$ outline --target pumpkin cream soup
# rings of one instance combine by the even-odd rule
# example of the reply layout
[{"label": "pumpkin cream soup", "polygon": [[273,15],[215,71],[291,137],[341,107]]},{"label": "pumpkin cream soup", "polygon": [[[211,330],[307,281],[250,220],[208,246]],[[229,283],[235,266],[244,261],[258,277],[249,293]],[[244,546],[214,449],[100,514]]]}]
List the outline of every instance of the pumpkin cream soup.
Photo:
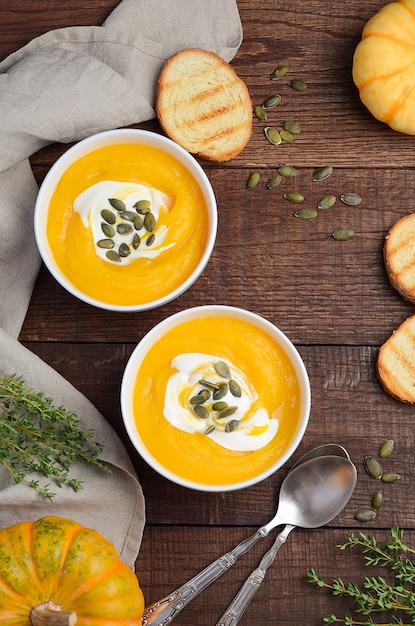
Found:
[{"label": "pumpkin cream soup", "polygon": [[168,470],[183,479],[207,485],[227,485],[248,480],[267,470],[286,450],[295,436],[300,418],[300,396],[299,383],[292,364],[281,346],[264,331],[248,321],[222,316],[196,318],[185,322],[166,332],[148,351],[137,372],[133,394],[133,408],[137,430],[148,452]]},{"label": "pumpkin cream soup", "polygon": [[191,276],[203,256],[207,240],[208,218],[206,203],[201,189],[189,171],[174,157],[154,147],[132,143],[110,145],[94,150],[69,166],[60,179],[50,201],[47,224],[47,238],[56,263],[64,276],[79,290],[89,297],[106,304],[126,306],[148,303],[168,295]]}]

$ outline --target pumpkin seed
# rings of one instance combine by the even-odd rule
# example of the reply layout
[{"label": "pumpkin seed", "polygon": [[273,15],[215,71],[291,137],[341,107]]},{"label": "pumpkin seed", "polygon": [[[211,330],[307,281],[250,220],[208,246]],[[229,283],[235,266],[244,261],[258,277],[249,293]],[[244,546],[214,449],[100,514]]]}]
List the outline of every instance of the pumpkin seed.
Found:
[{"label": "pumpkin seed", "polygon": [[212,382],[205,379],[200,379],[199,382],[200,385],[207,388],[215,390],[215,391],[219,390],[219,386]]},{"label": "pumpkin seed", "polygon": [[133,227],[131,224],[122,222],[124,223],[122,223],[118,224],[116,228],[117,232],[121,235],[125,235],[129,234],[133,232]]},{"label": "pumpkin seed", "polygon": [[288,177],[293,177],[297,176],[297,170],[295,167],[287,165],[283,165],[278,170],[281,176]]},{"label": "pumpkin seed", "polygon": [[118,254],[119,252],[120,257],[128,257],[131,253],[129,246],[125,243],[121,243],[119,247]]},{"label": "pumpkin seed", "polygon": [[380,491],[378,491],[372,495],[372,507],[376,510],[380,509],[383,503],[384,499],[383,493]]},{"label": "pumpkin seed", "polygon": [[268,189],[272,189],[280,185],[281,181],[282,180],[280,175],[278,174],[274,175],[268,180],[266,186]]},{"label": "pumpkin seed", "polygon": [[207,399],[203,396],[199,394],[196,395],[191,397],[189,401],[192,406],[201,405],[205,403]]},{"label": "pumpkin seed", "polygon": [[154,243],[155,239],[155,235],[153,232],[146,240],[146,246],[149,247]]},{"label": "pumpkin seed", "polygon": [[223,378],[230,378],[231,374],[230,370],[227,364],[223,361],[219,361],[215,363],[214,364],[214,368],[217,374]]},{"label": "pumpkin seed", "polygon": [[332,166],[325,165],[327,166],[320,167],[314,170],[314,171],[312,175],[312,180],[315,181],[321,181],[326,179],[332,174],[333,170]]},{"label": "pumpkin seed", "polygon": [[354,193],[345,193],[340,196],[341,201],[345,204],[351,206],[356,206],[360,204],[362,200],[360,196],[358,194]]},{"label": "pumpkin seed", "polygon": [[210,399],[211,394],[209,390],[207,389],[201,389],[203,390],[199,391],[198,395],[201,396],[207,400]]},{"label": "pumpkin seed", "polygon": [[226,425],[225,428],[225,432],[227,433],[235,431],[239,426],[240,425],[240,421],[235,419],[234,420],[230,420]]},{"label": "pumpkin seed", "polygon": [[317,206],[318,209],[326,209],[330,208],[334,205],[336,201],[336,197],[333,195],[328,194],[322,197]]},{"label": "pumpkin seed", "polygon": [[97,246],[103,249],[110,249],[114,247],[114,245],[115,245],[113,240],[109,238],[105,238],[98,241],[97,242]]},{"label": "pumpkin seed", "polygon": [[287,143],[290,143],[294,141],[294,135],[288,131],[286,130],[281,130],[280,133],[281,140]]},{"label": "pumpkin seed", "polygon": [[137,250],[140,245],[141,241],[141,240],[140,236],[136,233],[133,238],[132,243],[133,249],[136,250]]},{"label": "pumpkin seed", "polygon": [[282,140],[280,134],[275,128],[271,127],[266,127],[265,129],[264,127],[264,132],[267,139],[270,143],[274,145],[278,145],[280,144]]},{"label": "pumpkin seed", "polygon": [[145,214],[149,212],[151,207],[151,202],[148,200],[140,200],[134,204],[134,207],[138,213],[143,214]]},{"label": "pumpkin seed", "polygon": [[270,109],[275,107],[279,104],[281,100],[281,96],[278,94],[276,94],[267,98],[266,98],[262,105],[263,109]]},{"label": "pumpkin seed", "polygon": [[272,73],[271,76],[271,80],[278,80],[284,76],[285,76],[288,70],[287,66],[283,65],[279,65]]},{"label": "pumpkin seed", "polygon": [[376,515],[376,511],[375,511],[371,509],[367,509],[365,510],[361,510],[355,513],[355,516],[354,516],[357,521],[364,522],[369,522],[375,519]]},{"label": "pumpkin seed", "polygon": [[392,453],[394,446],[394,440],[390,439],[382,443],[379,450],[379,456],[383,458],[388,456]]},{"label": "pumpkin seed", "polygon": [[294,120],[286,120],[284,121],[283,121],[282,125],[284,129],[292,134],[298,134],[302,131],[298,122]]},{"label": "pumpkin seed", "polygon": [[242,394],[241,389],[238,383],[233,379],[232,378],[229,382],[229,389],[231,393],[234,397],[241,397]]},{"label": "pumpkin seed", "polygon": [[118,253],[114,250],[108,250],[106,253],[107,258],[112,261],[115,262],[121,262],[121,259]]},{"label": "pumpkin seed", "polygon": [[285,193],[283,197],[287,200],[288,200],[292,202],[301,202],[304,200],[304,196],[299,192],[295,191],[293,191]]},{"label": "pumpkin seed", "polygon": [[206,435],[208,435],[215,431],[215,426],[213,425],[211,425],[206,429],[205,434]]},{"label": "pumpkin seed", "polygon": [[139,215],[137,215],[134,220],[133,224],[135,229],[136,230],[138,231],[142,229],[144,222],[144,218]]},{"label": "pumpkin seed", "polygon": [[260,174],[257,172],[252,172],[249,176],[246,183],[246,188],[249,189],[255,188],[260,179]]},{"label": "pumpkin seed", "polygon": [[307,89],[307,85],[306,84],[303,80],[299,79],[292,79],[288,84],[293,90],[301,92],[306,90]]},{"label": "pumpkin seed", "polygon": [[214,400],[218,400],[222,398],[228,393],[229,387],[227,383],[219,383],[219,384],[214,391],[212,396]]},{"label": "pumpkin seed", "polygon": [[108,200],[112,207],[116,209],[117,211],[122,212],[120,211],[125,211],[127,208],[124,202],[123,201],[116,198],[109,198]]},{"label": "pumpkin seed", "polygon": [[137,214],[135,212],[129,211],[128,210],[120,213],[120,217],[125,220],[127,221],[134,222],[135,219]]},{"label": "pumpkin seed", "polygon": [[212,408],[213,411],[222,411],[227,408],[229,406],[227,402],[223,401],[220,401],[213,403],[211,408]]},{"label": "pumpkin seed", "polygon": [[145,213],[144,222],[144,227],[145,227],[147,231],[152,232],[154,229],[156,224],[156,220],[154,214],[150,212]]},{"label": "pumpkin seed", "polygon": [[105,222],[101,223],[101,229],[103,233],[105,236],[110,238],[114,236],[115,235],[115,231],[113,227],[109,224]]},{"label": "pumpkin seed", "polygon": [[354,235],[354,231],[350,229],[344,228],[337,228],[331,233],[333,238],[339,241],[345,241],[351,239]]},{"label": "pumpkin seed", "polygon": [[103,209],[101,212],[101,216],[107,223],[112,225],[113,224],[116,222],[116,217],[114,213],[111,210],[107,209]]},{"label": "pumpkin seed", "polygon": [[312,208],[303,208],[303,209],[296,211],[294,215],[298,218],[305,221],[309,221],[315,219],[317,216],[317,210]]},{"label": "pumpkin seed", "polygon": [[209,417],[209,412],[206,408],[201,405],[196,405],[192,407],[194,412],[199,418],[206,419]]},{"label": "pumpkin seed", "polygon": [[263,106],[255,106],[254,111],[254,113],[257,119],[261,121],[266,121],[267,119],[267,114]]},{"label": "pumpkin seed", "polygon": [[392,472],[386,472],[382,474],[381,478],[382,482],[387,483],[393,483],[397,481],[401,478],[400,474]]},{"label": "pumpkin seed", "polygon": [[228,407],[221,411],[218,416],[219,419],[223,419],[228,417],[232,415],[237,411],[238,407],[236,406],[228,406]]},{"label": "pumpkin seed", "polygon": [[383,473],[382,467],[379,461],[370,455],[366,455],[363,462],[365,470],[369,476],[375,479],[380,479]]}]

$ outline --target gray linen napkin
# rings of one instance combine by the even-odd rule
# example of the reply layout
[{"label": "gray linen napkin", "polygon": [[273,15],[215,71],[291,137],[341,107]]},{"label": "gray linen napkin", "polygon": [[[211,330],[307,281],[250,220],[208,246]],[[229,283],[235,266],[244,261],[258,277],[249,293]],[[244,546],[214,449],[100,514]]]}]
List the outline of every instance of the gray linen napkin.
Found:
[{"label": "gray linen napkin", "polygon": [[85,489],[75,494],[68,488],[59,489],[53,502],[44,502],[28,487],[11,483],[4,468],[0,466],[0,527],[50,514],[67,516],[99,531],[113,542],[123,560],[133,567],[140,545],[145,519],[143,494],[127,454],[119,439],[105,420],[86,398],[51,368],[18,342],[18,336],[24,320],[40,263],[33,233],[32,214],[38,189],[28,159],[34,152],[53,142],[67,143],[79,140],[97,132],[138,123],[155,117],[153,105],[157,78],[164,63],[172,54],[188,46],[213,50],[229,62],[235,55],[242,40],[242,31],[236,0],[123,0],[101,26],[63,28],[49,32],[35,39],[0,63],[0,188],[1,192],[0,269],[0,375],[21,375],[28,385],[51,396],[57,404],[74,411],[87,427],[94,430],[95,438],[106,446],[101,457],[112,464],[113,474],[109,478],[88,467],[76,466],[76,475],[84,481]]}]

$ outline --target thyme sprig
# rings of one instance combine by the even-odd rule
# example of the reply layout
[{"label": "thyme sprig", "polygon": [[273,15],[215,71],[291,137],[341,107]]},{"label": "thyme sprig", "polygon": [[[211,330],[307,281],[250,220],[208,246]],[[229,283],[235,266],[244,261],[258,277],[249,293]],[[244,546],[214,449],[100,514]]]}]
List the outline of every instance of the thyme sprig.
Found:
[{"label": "thyme sprig", "polygon": [[109,466],[97,457],[102,451],[102,445],[93,439],[93,431],[84,430],[75,413],[55,404],[53,400],[42,392],[35,391],[27,387],[22,377],[0,377],[0,463],[4,466],[16,483],[23,483],[35,489],[43,499],[52,500],[55,494],[51,489],[51,482],[40,482],[34,475],[51,480],[59,487],[65,484],[69,486],[76,492],[83,488],[82,482],[76,478],[68,476],[71,466],[78,460],[95,466],[107,474],[111,473]]},{"label": "thyme sprig", "polygon": [[[364,556],[365,565],[369,567],[386,567],[393,575],[393,581],[389,582],[382,576],[366,576],[363,583],[363,587],[353,583],[345,584],[341,578],[336,578],[330,584],[324,581],[315,569],[310,569],[307,574],[307,579],[321,588],[329,589],[334,596],[350,597],[353,601],[355,613],[368,616],[363,622],[349,613],[341,617],[331,614],[323,618],[323,623],[328,624],[340,623],[346,626],[389,626],[395,625],[408,626],[415,623],[415,561],[413,557],[415,550],[411,549],[403,540],[403,530],[395,527],[390,530],[390,538],[383,544],[379,545],[375,537],[362,533],[357,534],[351,533],[347,535],[347,541],[337,547],[341,550],[358,547]],[[371,615],[376,614],[381,614],[389,610],[393,614],[391,622],[378,622]]]}]

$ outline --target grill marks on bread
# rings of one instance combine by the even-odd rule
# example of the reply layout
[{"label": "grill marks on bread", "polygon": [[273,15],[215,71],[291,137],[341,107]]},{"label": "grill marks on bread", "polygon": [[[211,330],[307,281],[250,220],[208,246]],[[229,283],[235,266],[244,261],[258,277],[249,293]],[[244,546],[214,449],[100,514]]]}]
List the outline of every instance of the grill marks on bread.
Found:
[{"label": "grill marks on bread", "polygon": [[380,348],[378,355],[376,367],[378,377],[385,391],[398,400],[409,403],[415,403],[415,314],[406,320],[398,327],[387,341]]},{"label": "grill marks on bread", "polygon": [[406,216],[397,221],[388,232],[385,239],[384,252],[384,261],[388,277],[392,285],[405,300],[415,303],[415,213]]},{"label": "grill marks on bread", "polygon": [[169,59],[161,72],[158,83],[156,98],[156,111],[161,125],[168,136],[190,152],[206,159],[217,161],[226,161],[237,155],[245,146],[249,140],[252,130],[252,105],[246,85],[236,74],[229,64],[212,52],[195,49],[185,49]]}]

